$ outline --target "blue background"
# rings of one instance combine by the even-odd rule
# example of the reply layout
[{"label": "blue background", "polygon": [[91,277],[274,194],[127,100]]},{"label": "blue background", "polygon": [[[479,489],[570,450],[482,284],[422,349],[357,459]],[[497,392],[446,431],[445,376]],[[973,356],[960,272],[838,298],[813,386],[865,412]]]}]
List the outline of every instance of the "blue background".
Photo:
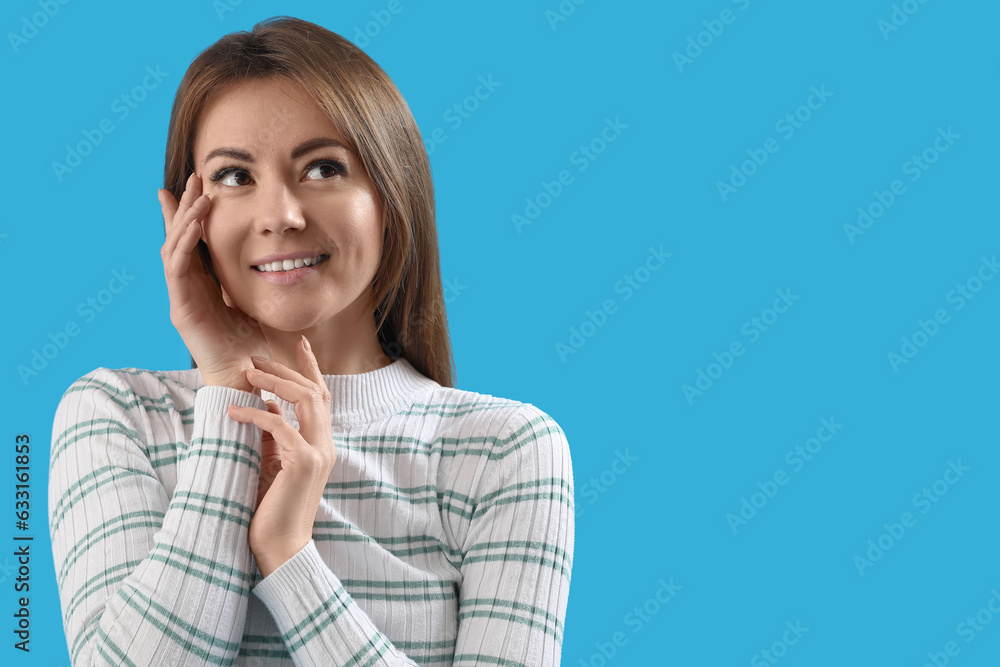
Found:
[{"label": "blue background", "polygon": [[[4,468],[13,467],[15,434],[32,439],[31,653],[13,650],[14,557],[0,557],[0,653],[5,664],[68,665],[46,526],[47,455],[55,406],[70,382],[96,367],[188,368],[188,354],[171,324],[160,256],[164,228],[157,199],[172,95],[192,58],[222,35],[280,13],[311,20],[360,43],[401,88],[426,138],[441,127],[447,138],[432,150],[443,278],[457,286],[447,302],[460,388],[531,402],[552,415],[567,432],[573,455],[577,506],[575,557],[563,652],[565,665],[925,665],[992,666],[1000,653],[1000,621],[987,606],[999,585],[997,520],[997,313],[1000,285],[988,263],[1000,249],[996,206],[998,23],[997,3],[760,1],[435,3],[407,0],[384,26],[374,22],[389,0],[352,3],[268,2],[94,3],[14,0],[0,12],[5,90],[4,216],[0,220],[0,250],[9,287],[4,350]],[[107,117],[115,127],[71,172],[57,176],[52,166]],[[91,319],[77,308],[123,269],[135,278]],[[124,119],[111,105],[142,82],[148,65],[165,76]],[[501,84],[457,127],[444,114],[473,95],[481,75]],[[18,372],[72,321],[80,328],[34,377]],[[905,189],[866,230],[845,229],[898,179]],[[816,436],[823,419],[843,425],[801,468],[787,454]],[[4,554],[13,553],[13,473],[0,481]],[[555,198],[538,197],[563,169],[574,178]],[[914,182],[906,164],[924,151],[933,162]],[[916,334],[941,308],[949,320],[926,339]],[[656,271],[645,269],[651,246],[671,255]],[[621,123],[613,142],[598,141],[607,119]],[[792,295],[785,313],[770,312],[779,290]],[[778,121],[797,112],[801,121],[791,136]],[[933,150],[935,138],[951,128],[946,152]],[[895,526],[906,511],[914,517],[901,536]],[[904,338],[924,344],[903,358]],[[744,353],[729,360],[724,353],[736,341]],[[960,625],[980,612],[979,631]],[[718,182],[740,183],[723,197]],[[958,301],[959,285],[975,297]]]}]

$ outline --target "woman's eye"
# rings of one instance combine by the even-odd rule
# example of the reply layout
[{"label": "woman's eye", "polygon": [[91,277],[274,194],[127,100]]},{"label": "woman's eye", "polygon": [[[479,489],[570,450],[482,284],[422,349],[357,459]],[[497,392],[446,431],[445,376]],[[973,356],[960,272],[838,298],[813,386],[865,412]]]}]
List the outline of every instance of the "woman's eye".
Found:
[{"label": "woman's eye", "polygon": [[249,173],[241,170],[234,170],[222,176],[220,180],[223,185],[232,186],[237,186],[248,185],[250,181]]},{"label": "woman's eye", "polygon": [[342,171],[337,164],[330,162],[322,162],[312,165],[307,172],[307,178],[314,180],[319,180],[331,178]]}]

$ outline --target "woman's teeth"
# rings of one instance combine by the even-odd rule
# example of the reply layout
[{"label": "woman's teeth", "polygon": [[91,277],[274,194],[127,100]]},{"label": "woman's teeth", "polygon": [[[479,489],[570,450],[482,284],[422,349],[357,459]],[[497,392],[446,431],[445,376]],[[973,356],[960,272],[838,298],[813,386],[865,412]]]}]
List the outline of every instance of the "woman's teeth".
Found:
[{"label": "woman's teeth", "polygon": [[306,266],[312,266],[318,264],[327,259],[328,255],[320,255],[313,257],[290,260],[277,261],[252,267],[261,272],[277,272],[288,271]]}]

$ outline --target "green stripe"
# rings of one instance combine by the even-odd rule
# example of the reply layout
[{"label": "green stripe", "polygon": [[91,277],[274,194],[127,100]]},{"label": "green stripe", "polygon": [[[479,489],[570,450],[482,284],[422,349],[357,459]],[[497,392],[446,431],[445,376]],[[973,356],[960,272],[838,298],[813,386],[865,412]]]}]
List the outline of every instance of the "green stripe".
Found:
[{"label": "green stripe", "polygon": [[379,480],[369,479],[363,480],[344,482],[328,482],[325,486],[325,490],[336,489],[356,489],[374,487],[384,487],[392,491],[402,495],[431,492],[436,492],[437,488],[435,485],[425,485],[410,487],[400,487],[390,483]]},{"label": "green stripe", "polygon": [[97,615],[84,625],[74,641],[70,651],[72,657],[72,661],[76,662],[80,651],[94,634],[100,630],[99,623],[103,615]]},{"label": "green stripe", "polygon": [[445,663],[450,666],[452,662],[454,651],[451,651],[446,653],[432,654],[421,654],[418,652],[411,656],[408,656],[420,665],[424,665],[436,663]]},{"label": "green stripe", "polygon": [[[342,586],[317,609],[310,614],[301,622],[283,635],[290,651],[294,652],[303,646],[311,639],[339,617],[353,601]],[[292,641],[293,637],[300,634],[310,625],[314,626],[308,633],[301,635],[298,640]],[[321,623],[316,623],[317,619],[325,615],[326,616]],[[345,599],[341,598],[342,593]]]},{"label": "green stripe", "polygon": [[[64,616],[64,623],[71,617],[78,606],[97,591],[85,592],[91,587],[98,588],[116,583],[128,577],[134,569],[140,564],[143,560],[132,560],[105,569],[101,572],[87,580],[71,597],[67,610]],[[109,577],[114,571],[125,569],[124,573],[118,574],[113,577]]]},{"label": "green stripe", "polygon": [[[449,456],[486,454],[492,459],[501,459],[541,435],[552,433],[565,435],[561,428],[550,417],[543,415],[530,420],[526,424],[506,438],[498,438],[492,435],[472,436],[461,438],[454,438],[442,436],[429,442],[411,436],[367,434],[358,436],[338,436],[337,447],[362,452],[385,453],[404,453]],[[495,445],[494,447],[477,449],[469,448],[462,450],[457,448],[461,445],[473,445],[472,444]],[[527,438],[518,442],[522,435],[539,424],[549,424],[543,429],[531,432]],[[396,446],[375,447],[371,445],[380,443],[389,443]],[[503,448],[512,443],[517,443],[505,450],[497,452],[497,446]],[[456,450],[444,450],[445,446],[455,446]]]},{"label": "green stripe", "polygon": [[[85,476],[69,487],[57,503],[52,515],[51,531],[55,533],[66,513],[78,502],[95,490],[106,484],[137,475],[149,477],[159,483],[157,478],[146,471],[118,466],[104,466]],[[86,484],[96,480],[103,475],[110,472],[111,476],[102,482],[98,482],[88,488],[82,488]],[[70,502],[70,498],[79,488],[81,494]],[[60,508],[64,503],[69,503],[64,507]]]},{"label": "green stripe", "polygon": [[[127,436],[138,443],[143,451],[147,451],[142,446],[140,434],[133,429],[129,428],[126,424],[118,420],[106,418],[78,422],[65,430],[55,439],[50,456],[50,473],[54,468],[55,460],[71,445],[87,437],[94,435],[105,435],[118,434]],[[68,437],[70,433],[93,426],[102,425],[106,427],[102,429],[94,429],[79,433],[72,437]]]},{"label": "green stripe", "polygon": [[497,490],[483,495],[480,499],[481,504],[487,502],[509,491],[541,486],[552,485],[559,486],[572,494],[572,487],[566,480],[560,477],[548,477],[521,483],[514,484],[503,487]]},{"label": "green stripe", "polygon": [[353,667],[359,664],[362,657],[373,649],[377,652],[363,664],[363,667],[368,667],[385,654],[391,645],[387,638],[383,634],[379,633],[376,637],[371,638],[362,649],[357,652],[343,667]]},{"label": "green stripe", "polygon": [[[146,413],[155,412],[175,413],[184,416],[193,414],[194,410],[193,406],[183,409],[178,409],[173,400],[173,395],[169,392],[159,398],[137,395],[131,390],[123,391],[107,383],[91,378],[73,384],[63,395],[98,388],[103,390],[108,399],[125,411],[141,405]],[[124,401],[120,400],[117,396],[134,396],[132,400]]]},{"label": "green stripe", "polygon": [[[152,623],[186,650],[193,651],[201,657],[217,662],[228,661],[214,656],[208,651],[195,646],[191,638],[197,639],[207,643],[210,649],[219,649],[228,654],[238,652],[241,642],[232,642],[204,631],[193,625],[144,594],[135,587],[130,585],[133,592],[133,596],[125,597],[124,588],[118,595],[123,598],[127,604],[142,613],[143,619]],[[148,612],[151,608],[165,618],[167,622],[152,618]],[[172,631],[174,627],[187,633],[188,638],[181,637],[181,635]],[[133,597],[137,597],[148,605],[145,608],[133,601]]]},{"label": "green stripe", "polygon": [[455,662],[462,660],[470,660],[475,665],[482,663],[495,664],[501,667],[528,667],[528,665],[518,662],[501,658],[479,654],[474,654],[465,653],[455,655]]},{"label": "green stripe", "polygon": [[448,600],[456,598],[455,592],[408,594],[403,593],[399,594],[366,592],[355,592],[351,594],[353,598],[363,600],[374,600],[395,601],[417,603],[435,600]]},{"label": "green stripe", "polygon": [[[238,570],[221,563],[203,557],[182,549],[168,545],[157,544],[146,558],[162,563],[221,588],[226,591],[238,591],[241,595],[249,592],[249,573]],[[194,564],[204,566],[210,571],[216,571],[228,576],[229,580],[215,576],[209,573],[194,569]],[[187,561],[176,559],[174,555],[179,556]]]},{"label": "green stripe", "polygon": [[[69,568],[96,543],[107,537],[132,528],[148,527],[158,529],[162,527],[162,519],[165,515],[161,512],[146,510],[141,510],[117,516],[101,524],[82,537],[68,552],[57,576],[57,583],[62,588]],[[145,521],[125,525],[126,520],[140,517],[160,519],[160,521]],[[117,523],[124,524],[112,530],[108,530]]]},{"label": "green stripe", "polygon": [[569,563],[573,562],[568,552],[561,548],[546,542],[528,541],[494,541],[478,543],[468,549],[468,553],[481,549],[491,549],[498,548],[506,550],[509,549],[538,549],[545,553],[550,553],[558,556]]},{"label": "green stripe", "polygon": [[[114,643],[106,633],[98,627],[98,635],[101,642],[98,644],[97,649],[104,658],[108,660],[109,664],[116,665],[125,665],[128,667],[138,667],[127,656],[123,650]],[[115,654],[120,662],[116,663],[104,650],[105,646],[110,648]]]},{"label": "green stripe", "polygon": [[251,448],[242,443],[228,440],[195,438],[201,444],[212,444],[233,446],[239,451],[248,451],[253,457],[248,458],[235,452],[224,452],[208,449],[196,450],[194,441],[191,448],[177,456],[178,464],[186,459],[194,457],[212,458],[231,461],[247,465],[255,472],[259,473],[258,462],[261,456]]},{"label": "green stripe", "polygon": [[436,641],[412,641],[398,640],[393,642],[397,647],[403,650],[426,650],[442,648],[450,649],[454,649],[457,638],[453,639]]},{"label": "green stripe", "polygon": [[[202,493],[182,491],[175,493],[170,502],[170,507],[189,510],[205,516],[210,516],[248,528],[253,513],[251,509],[241,503],[217,496],[213,496]],[[216,509],[211,509],[203,504],[213,503],[228,509],[235,509],[239,514],[231,513]]]},{"label": "green stripe", "polygon": [[539,629],[548,634],[554,637],[557,641],[561,641],[561,634],[545,623],[533,621],[532,619],[520,616],[498,612],[494,610],[477,610],[473,611],[461,612],[458,616],[459,620],[475,617],[483,617],[516,622],[534,629]]},{"label": "green stripe", "polygon": [[533,556],[521,554],[513,554],[504,553],[500,554],[490,554],[468,557],[464,559],[463,565],[471,563],[482,562],[493,562],[497,561],[510,562],[533,563],[549,567],[561,573],[569,582],[570,576],[570,571],[560,564],[551,559],[537,556]]},{"label": "green stripe", "polygon": [[417,581],[381,580],[377,581],[353,579],[342,579],[341,582],[344,587],[370,588],[374,587],[381,588],[450,588],[454,587],[454,582],[429,580]]},{"label": "green stripe", "polygon": [[401,416],[419,416],[430,415],[452,417],[461,416],[480,411],[515,407],[520,403],[505,401],[494,401],[485,403],[433,404],[412,404],[407,410],[396,413]]},{"label": "green stripe", "polygon": [[236,501],[223,497],[206,494],[198,492],[184,491],[176,491],[171,499],[184,498],[188,498],[202,501],[206,503],[214,503],[228,509],[233,509],[248,516],[252,516],[253,510],[245,505]]},{"label": "green stripe", "polygon": [[465,610],[469,607],[473,606],[484,605],[488,607],[505,607],[543,617],[552,623],[554,627],[560,631],[564,629],[562,623],[555,615],[540,607],[506,599],[496,598],[468,598],[462,602],[462,609]]},{"label": "green stripe", "polygon": [[480,505],[471,518],[477,519],[493,507],[506,504],[523,502],[527,500],[556,500],[567,507],[572,512],[574,508],[573,500],[560,492],[556,491],[547,493],[543,492],[528,494],[521,494],[514,496],[497,499],[493,504],[484,506]]},{"label": "green stripe", "polygon": [[[360,542],[374,545],[397,557],[437,552],[443,552],[451,559],[461,557],[461,551],[445,544],[436,538],[429,536],[420,536],[396,538],[378,537],[374,538],[364,535],[347,535],[313,532],[313,539],[318,542],[323,541],[339,542],[344,543]],[[423,546],[410,546],[402,548],[391,546],[403,542],[410,544],[420,541],[434,542]]]}]

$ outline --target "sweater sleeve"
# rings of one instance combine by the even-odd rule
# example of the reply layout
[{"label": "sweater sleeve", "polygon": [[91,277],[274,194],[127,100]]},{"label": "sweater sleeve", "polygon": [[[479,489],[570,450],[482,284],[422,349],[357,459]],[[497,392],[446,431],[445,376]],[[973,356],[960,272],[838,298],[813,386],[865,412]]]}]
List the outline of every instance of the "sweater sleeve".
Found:
[{"label": "sweater sleeve", "polygon": [[502,438],[498,439],[490,454],[475,498],[471,522],[462,550],[459,622],[454,667],[486,664],[513,667],[547,667],[559,665],[571,574],[575,530],[572,468],[567,436],[554,420],[534,406],[526,405],[511,420]]},{"label": "sweater sleeve", "polygon": [[363,665],[382,667],[417,666],[415,662],[398,650],[356,603],[317,551],[312,539],[303,549],[259,582],[253,590],[269,610],[295,665],[302,667],[328,667],[332,665]]},{"label": "sweater sleeve", "polygon": [[[458,632],[454,665],[484,664],[517,667],[547,667],[559,664],[563,624],[567,603],[573,545],[572,472],[565,434],[551,418],[529,405],[526,417],[519,415],[507,428],[489,458],[463,553]],[[351,597],[317,551],[312,540],[302,550],[258,583],[253,591],[268,608],[297,667],[326,667],[330,665],[371,665],[380,667],[417,664],[398,650]]]},{"label": "sweater sleeve", "polygon": [[[251,564],[248,536],[260,462],[260,430],[230,419],[225,409],[230,404],[267,409],[260,397],[235,389],[210,385],[196,390],[191,444],[161,442],[174,434],[149,434],[145,409],[164,410],[162,398],[137,396],[114,372],[99,368],[72,385],[59,403],[54,421],[49,484],[49,524],[67,642],[73,665],[233,665],[239,652],[249,595]],[[153,456],[176,446],[177,483],[171,498],[156,473]],[[167,409],[180,425],[182,417],[169,402]]]}]

